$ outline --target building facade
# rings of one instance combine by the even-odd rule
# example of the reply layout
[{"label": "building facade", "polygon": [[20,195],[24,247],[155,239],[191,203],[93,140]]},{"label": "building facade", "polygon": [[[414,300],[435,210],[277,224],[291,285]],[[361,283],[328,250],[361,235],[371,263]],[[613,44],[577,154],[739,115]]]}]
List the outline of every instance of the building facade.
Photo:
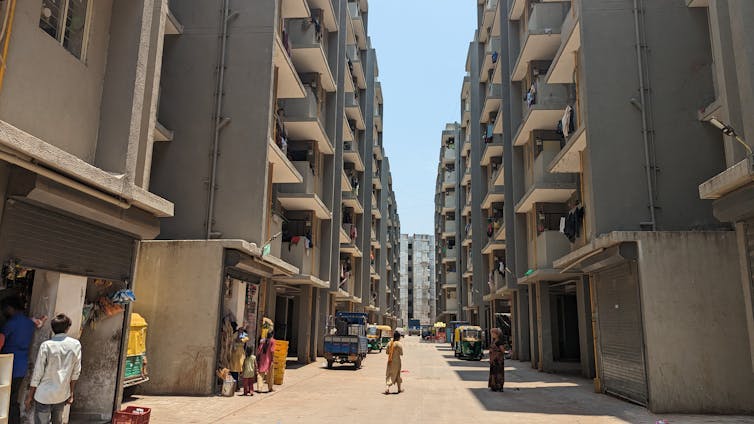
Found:
[{"label": "building facade", "polygon": [[[399,307],[392,294],[397,296],[399,221],[388,160],[383,144],[382,127],[383,100],[376,55],[368,36],[368,5],[366,0],[170,1],[170,18],[176,33],[164,42],[158,119],[169,140],[157,147],[152,156],[151,188],[172,201],[181,212],[161,222],[160,239],[142,244],[137,261],[136,310],[150,323],[150,382],[143,387],[144,392],[159,394],[212,395],[216,390],[215,371],[229,365],[229,345],[237,326],[244,329],[254,342],[260,338],[263,317],[273,321],[275,339],[288,341],[288,354],[307,364],[322,354],[323,337],[338,311],[368,312],[374,322],[396,325]],[[195,378],[178,381],[173,377],[187,365],[176,358],[192,360]]]},{"label": "building facade", "polygon": [[[478,28],[469,49],[461,95],[460,154],[455,156],[449,143],[443,142],[438,180],[438,232],[447,228],[453,203],[460,204],[463,230],[461,265],[464,273],[457,318],[485,327],[500,326],[509,335],[514,357],[544,372],[577,373],[595,379],[595,389],[642,404],[657,412],[751,412],[751,336],[751,278],[744,188],[750,179],[744,147],[732,135],[745,135],[749,90],[749,56],[731,53],[746,50],[752,39],[743,28],[753,17],[748,3],[682,0],[571,1],[493,0],[478,3]],[[461,157],[456,169],[465,169],[457,191],[440,174],[452,172],[450,156]],[[440,262],[454,263],[449,242],[438,251]],[[689,376],[680,369],[710,368],[710,374]],[[678,37],[665,37],[670,28]],[[711,356],[726,358],[709,362]]]},{"label": "building facade", "polygon": [[436,298],[435,269],[435,239],[433,235],[407,234],[402,234],[400,243],[401,269],[401,280],[400,284],[402,317],[404,322],[413,319],[418,319],[422,325],[429,325],[435,322],[437,305]]}]

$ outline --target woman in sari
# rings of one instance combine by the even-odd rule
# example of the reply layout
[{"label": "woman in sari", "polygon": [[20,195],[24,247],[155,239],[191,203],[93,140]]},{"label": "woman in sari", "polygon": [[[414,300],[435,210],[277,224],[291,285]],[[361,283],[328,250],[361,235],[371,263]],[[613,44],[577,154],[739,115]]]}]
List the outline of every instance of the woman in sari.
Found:
[{"label": "woman in sari", "polygon": [[489,349],[490,361],[490,370],[488,386],[493,392],[503,392],[504,380],[504,350],[502,332],[499,328],[494,328],[491,330],[492,342]]},{"label": "woman in sari", "polygon": [[[257,350],[257,371],[258,375],[267,384],[268,392],[274,391],[273,383],[274,371],[273,360],[275,348],[275,342],[272,329],[267,333],[267,337],[261,340]],[[262,386],[261,382],[258,382],[258,389]]]},{"label": "woman in sari", "polygon": [[403,348],[400,341],[401,335],[397,330],[394,334],[393,340],[389,344],[387,350],[388,359],[386,371],[386,385],[385,394],[389,394],[391,385],[397,385],[398,393],[402,392],[401,386],[402,382],[401,371],[402,366],[401,357],[403,354]]}]

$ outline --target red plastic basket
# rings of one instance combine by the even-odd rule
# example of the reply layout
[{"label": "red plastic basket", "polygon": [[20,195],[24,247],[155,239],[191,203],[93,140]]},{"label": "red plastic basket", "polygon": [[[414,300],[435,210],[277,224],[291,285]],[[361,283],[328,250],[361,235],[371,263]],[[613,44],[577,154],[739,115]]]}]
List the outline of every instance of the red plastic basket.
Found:
[{"label": "red plastic basket", "polygon": [[112,424],[148,424],[150,421],[151,410],[150,408],[134,406],[128,406],[123,410],[115,413],[113,417]]}]

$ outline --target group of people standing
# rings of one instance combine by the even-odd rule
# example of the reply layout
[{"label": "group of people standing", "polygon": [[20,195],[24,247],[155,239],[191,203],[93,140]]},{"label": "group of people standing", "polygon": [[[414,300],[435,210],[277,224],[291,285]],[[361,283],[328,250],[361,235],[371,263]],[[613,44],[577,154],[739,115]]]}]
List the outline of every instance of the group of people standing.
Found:
[{"label": "group of people standing", "polygon": [[268,393],[274,391],[274,369],[273,364],[275,348],[275,341],[273,331],[269,330],[266,336],[261,339],[256,350],[249,342],[249,338],[243,327],[239,327],[236,331],[233,349],[231,353],[231,357],[229,370],[232,376],[238,383],[237,390],[243,389],[243,396],[254,396],[254,383],[258,384],[260,390],[263,382],[266,384]]}]

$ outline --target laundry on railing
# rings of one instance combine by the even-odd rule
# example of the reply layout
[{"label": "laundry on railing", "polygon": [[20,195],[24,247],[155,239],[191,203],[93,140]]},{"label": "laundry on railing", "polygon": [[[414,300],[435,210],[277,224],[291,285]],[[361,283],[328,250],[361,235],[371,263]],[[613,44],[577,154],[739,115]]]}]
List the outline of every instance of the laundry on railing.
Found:
[{"label": "laundry on railing", "polygon": [[568,138],[572,134],[575,129],[574,114],[574,109],[569,105],[566,106],[564,114],[560,121],[558,122],[556,131],[564,136],[564,138]]},{"label": "laundry on railing", "polygon": [[536,96],[537,92],[536,83],[532,83],[532,84],[526,94],[524,99],[526,102],[528,107],[530,108],[534,105],[536,104]]},{"label": "laundry on railing", "polygon": [[584,208],[581,206],[577,206],[570,211],[566,216],[561,218],[560,223],[560,232],[564,234],[572,243],[579,237],[583,223],[584,213]]}]

